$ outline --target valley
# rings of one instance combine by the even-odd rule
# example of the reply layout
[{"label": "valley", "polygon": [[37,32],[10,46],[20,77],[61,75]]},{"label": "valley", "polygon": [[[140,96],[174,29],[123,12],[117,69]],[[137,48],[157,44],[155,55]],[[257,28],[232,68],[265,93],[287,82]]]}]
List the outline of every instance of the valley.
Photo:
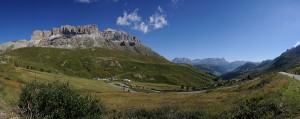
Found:
[{"label": "valley", "polygon": [[34,30],[30,40],[17,40],[4,43],[0,45],[0,118],[101,118],[114,119],[118,118],[183,119],[213,118],[217,119],[230,118],[299,118],[300,112],[300,75],[300,46],[292,47],[273,59],[260,62],[236,61],[229,62],[224,58],[208,58],[191,60],[187,58],[176,58],[171,62],[144,44],[136,37],[122,30],[108,29],[99,32],[97,25],[74,26],[66,25],[48,30]]},{"label": "valley", "polygon": [[[35,81],[40,82],[44,85],[57,81],[62,83],[66,82],[77,92],[84,95],[89,95],[94,98],[100,100],[106,111],[103,118],[128,118],[132,117],[145,118],[151,117],[156,118],[162,118],[166,114],[160,114],[159,117],[153,117],[158,110],[163,110],[172,115],[172,118],[179,118],[180,114],[184,118],[190,118],[194,117],[201,118],[244,118],[248,117],[255,118],[269,118],[273,117],[284,118],[293,118],[299,116],[299,90],[300,82],[297,75],[288,74],[280,71],[286,71],[297,74],[299,67],[293,64],[299,62],[295,58],[300,47],[292,48],[275,59],[258,63],[239,61],[229,63],[225,59],[211,58],[200,60],[190,60],[178,58],[172,62],[167,60],[144,45],[134,37],[120,30],[110,30],[98,33],[97,27],[92,25],[80,27],[62,26],[59,30],[59,38],[50,39],[54,36],[45,36],[46,31],[35,31],[30,41],[18,41],[11,43],[2,44],[2,46],[13,48],[4,50],[0,55],[0,90],[1,104],[10,106],[3,108],[3,113],[0,113],[8,117],[23,117],[21,110],[17,108],[21,100],[22,90],[29,84]],[[71,36],[69,30],[84,29],[91,26],[93,33],[85,35],[74,33]],[[217,67],[227,67],[222,74],[220,72],[216,74]],[[85,43],[81,46],[77,44],[78,38],[83,38]],[[126,43],[131,43],[134,38],[135,45],[126,45]],[[19,42],[24,42],[28,44],[19,46]],[[103,43],[107,45],[112,44],[108,47],[102,47]],[[91,38],[94,34],[98,37]],[[94,43],[96,43],[93,47],[89,47]]]},{"label": "valley", "polygon": [[248,62],[244,61],[237,61],[229,62],[224,58],[214,58],[196,59],[192,60],[187,58],[174,58],[172,61],[172,62],[180,64],[189,64],[195,66],[197,69],[202,70],[206,72],[211,73],[215,75],[220,76],[227,73],[232,71],[238,67],[243,65]]},{"label": "valley", "polygon": [[[1,65],[1,72],[0,76],[1,88],[0,95],[1,93],[1,99],[11,105],[16,105],[18,101],[18,95],[25,84],[33,80],[37,80],[40,82],[50,82],[54,80],[60,80],[58,81],[69,82],[78,92],[89,94],[100,99],[106,106],[107,110],[116,110],[121,112],[127,109],[140,108],[144,108],[147,110],[158,108],[162,106],[167,106],[178,107],[180,111],[189,112],[202,112],[202,116],[222,117],[222,116],[226,108],[229,112],[231,108],[239,107],[237,102],[240,100],[245,100],[261,96],[265,98],[258,102],[264,104],[265,101],[276,101],[273,103],[280,104],[285,101],[287,102],[281,107],[277,107],[288,112],[280,113],[282,117],[296,115],[299,113],[293,113],[300,107],[296,104],[299,97],[293,95],[299,93],[298,90],[294,89],[300,88],[299,86],[300,82],[296,80],[277,73],[267,76],[263,76],[247,83],[243,82],[239,82],[236,84],[231,84],[234,86],[227,86],[209,90],[199,93],[181,93],[171,92],[159,93],[151,92],[153,93],[141,92],[135,93],[126,91],[108,84],[110,81],[101,81],[65,75],[60,73],[56,74],[32,70],[27,69],[10,65]],[[180,86],[164,85],[160,84],[131,82],[130,85],[137,85],[152,88],[172,90],[176,89],[180,90]],[[279,96],[284,94],[284,97]],[[288,108],[290,110],[284,110]]]}]

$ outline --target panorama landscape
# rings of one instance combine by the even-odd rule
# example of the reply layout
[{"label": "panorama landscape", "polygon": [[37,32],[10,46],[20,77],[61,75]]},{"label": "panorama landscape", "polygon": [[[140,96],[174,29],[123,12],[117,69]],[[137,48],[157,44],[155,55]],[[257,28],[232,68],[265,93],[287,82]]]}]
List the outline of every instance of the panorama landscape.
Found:
[{"label": "panorama landscape", "polygon": [[25,0],[1,0],[0,5],[1,22],[0,39],[0,119],[263,119],[300,118],[300,0],[294,0]]}]

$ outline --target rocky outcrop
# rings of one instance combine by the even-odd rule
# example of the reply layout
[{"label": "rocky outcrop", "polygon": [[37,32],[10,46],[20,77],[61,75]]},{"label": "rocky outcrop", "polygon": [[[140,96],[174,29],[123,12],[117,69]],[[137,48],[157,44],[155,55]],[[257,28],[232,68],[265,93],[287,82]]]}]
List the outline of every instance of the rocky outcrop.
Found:
[{"label": "rocky outcrop", "polygon": [[9,48],[14,49],[25,47],[42,47],[65,48],[91,48],[95,47],[108,48],[115,48],[119,49],[133,52],[138,54],[149,55],[157,55],[151,49],[143,45],[138,38],[127,33],[121,30],[109,29],[99,32],[97,25],[73,26],[68,25],[64,25],[59,28],[54,28],[50,31],[45,31],[37,30],[33,32],[31,40],[27,41],[17,42],[11,42],[2,46],[0,50],[4,51]]},{"label": "rocky outcrop", "polygon": [[45,31],[37,30],[33,32],[31,39],[34,40],[40,40],[47,39],[51,36],[58,35],[71,35],[88,34],[97,34],[99,32],[98,29],[97,25],[91,25],[79,26],[75,26],[65,25],[58,28],[54,28],[50,31]]},{"label": "rocky outcrop", "polygon": [[113,41],[127,42],[132,43],[132,42],[136,43],[140,43],[140,40],[137,38],[121,30],[115,30],[110,28],[106,30],[105,30],[102,32],[100,32],[100,35],[105,38],[109,39]]},{"label": "rocky outcrop", "polygon": [[33,40],[48,39],[52,34],[51,35],[51,31],[47,31],[43,30],[45,31],[37,30],[33,32],[32,36],[32,40]]},{"label": "rocky outcrop", "polygon": [[69,38],[74,36],[83,35],[87,35],[85,36],[91,35],[95,37],[101,37],[105,39],[108,39],[112,41],[128,42],[133,43],[140,43],[140,40],[137,38],[121,30],[117,30],[109,28],[109,29],[102,31],[104,32],[99,32],[98,29],[97,25],[93,25],[77,26],[64,25],[59,28],[54,28],[50,31],[43,30],[45,31],[38,30],[34,31],[32,35],[32,40],[51,40],[55,38],[62,37],[67,37]]},{"label": "rocky outcrop", "polygon": [[11,41],[6,43],[0,44],[0,52],[8,51],[20,48],[27,47],[29,43],[28,41],[24,40],[14,40],[16,41]]},{"label": "rocky outcrop", "polygon": [[77,26],[63,25],[65,26],[61,26],[60,28],[54,28],[52,31],[52,35],[56,35],[60,34],[71,35],[86,34],[96,34],[98,33],[98,29],[97,25],[89,25],[81,26]]}]

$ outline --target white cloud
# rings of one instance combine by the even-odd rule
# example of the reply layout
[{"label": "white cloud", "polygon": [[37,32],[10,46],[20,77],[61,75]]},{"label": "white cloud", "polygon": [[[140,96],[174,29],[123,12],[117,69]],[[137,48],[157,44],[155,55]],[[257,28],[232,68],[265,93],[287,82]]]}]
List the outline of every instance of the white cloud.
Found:
[{"label": "white cloud", "polygon": [[149,32],[149,25],[145,24],[145,22],[141,22],[140,24],[135,24],[133,28],[134,29],[139,31],[143,31],[141,32],[145,33]]},{"label": "white cloud", "polygon": [[134,12],[128,14],[125,10],[123,13],[123,17],[121,17],[121,16],[117,18],[117,25],[128,26],[132,24],[133,23],[139,22],[141,21],[141,17],[139,16],[137,12],[138,12],[138,9],[135,9]]},{"label": "white cloud", "polygon": [[149,20],[150,18],[150,24],[154,26],[154,29],[158,29],[162,28],[168,24],[167,19],[166,21],[166,16],[163,12],[162,8],[159,6],[158,9],[160,11],[151,16],[150,16]]},{"label": "white cloud", "polygon": [[300,42],[298,40],[297,43],[293,46],[296,47],[300,45]]},{"label": "white cloud", "polygon": [[162,28],[167,25],[168,25],[168,22],[166,18],[166,15],[163,10],[159,5],[157,9],[158,10],[154,13],[156,14],[151,15],[148,20],[144,21],[142,21],[142,17],[138,15],[138,9],[135,10],[131,13],[123,12],[123,16],[119,16],[117,19],[117,25],[125,26],[129,26],[133,29],[136,30],[144,32],[142,33],[147,33],[150,31],[151,31]]},{"label": "white cloud", "polygon": [[158,8],[159,12],[161,12],[162,14],[163,10],[159,5]]},{"label": "white cloud", "polygon": [[83,3],[91,3],[97,0],[75,0],[76,2]]},{"label": "white cloud", "polygon": [[178,0],[171,0],[172,5],[176,5],[178,2]]}]

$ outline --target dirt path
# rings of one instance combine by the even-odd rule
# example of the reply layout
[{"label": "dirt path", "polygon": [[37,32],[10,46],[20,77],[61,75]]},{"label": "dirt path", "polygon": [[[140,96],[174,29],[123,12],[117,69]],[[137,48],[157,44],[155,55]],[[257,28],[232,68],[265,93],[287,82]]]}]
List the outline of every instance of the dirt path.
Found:
[{"label": "dirt path", "polygon": [[[129,88],[129,86],[127,86],[127,85],[120,82],[109,82],[111,83],[107,83],[112,86],[128,92],[135,93],[145,93],[143,92],[138,92]],[[185,94],[194,94],[203,93],[209,90],[201,90],[199,91],[193,91],[177,92],[158,92],[160,91],[156,92],[150,92],[153,93],[170,93]],[[248,81],[244,83],[230,86],[215,88],[218,89],[227,89],[237,87],[245,84],[249,82],[254,81],[252,80],[250,81]]]}]

